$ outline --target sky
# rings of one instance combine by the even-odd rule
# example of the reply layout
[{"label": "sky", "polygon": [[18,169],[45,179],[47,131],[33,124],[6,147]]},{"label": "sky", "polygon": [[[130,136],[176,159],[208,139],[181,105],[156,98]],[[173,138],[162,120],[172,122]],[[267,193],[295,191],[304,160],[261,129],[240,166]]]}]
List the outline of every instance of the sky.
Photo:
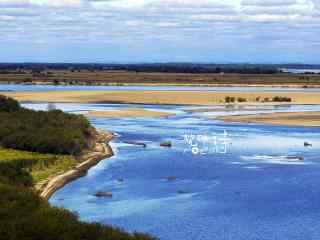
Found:
[{"label": "sky", "polygon": [[234,63],[320,63],[320,0],[0,0],[0,62],[87,62],[110,63],[165,62]]}]

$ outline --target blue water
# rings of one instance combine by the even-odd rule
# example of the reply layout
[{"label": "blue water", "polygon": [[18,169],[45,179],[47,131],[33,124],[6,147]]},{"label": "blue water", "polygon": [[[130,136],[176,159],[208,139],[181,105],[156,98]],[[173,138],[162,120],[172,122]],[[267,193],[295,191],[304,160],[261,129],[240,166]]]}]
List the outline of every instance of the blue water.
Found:
[{"label": "blue water", "polygon": [[[120,227],[128,231],[140,231],[150,233],[164,240],[182,239],[187,240],[257,240],[270,239],[289,240],[320,239],[320,129],[315,128],[293,127],[225,123],[207,118],[207,114],[195,114],[185,113],[182,106],[158,106],[146,105],[145,108],[176,112],[175,116],[160,119],[134,118],[119,119],[97,118],[90,119],[93,125],[99,128],[116,132],[119,136],[110,143],[115,152],[115,156],[102,162],[90,170],[88,175],[69,184],[54,194],[50,201],[52,205],[64,207],[78,213],[82,220],[103,223]],[[228,134],[227,153],[208,152],[204,154],[192,154],[190,145],[184,140],[184,135],[222,136],[225,130]],[[72,112],[78,112],[95,109],[105,109],[135,107],[134,105],[76,104],[60,104],[59,108]],[[113,198],[98,198],[93,195],[98,191],[112,191]],[[147,144],[146,148],[123,143],[129,140],[141,141]],[[158,145],[162,140],[170,140],[173,144],[173,148],[163,148]],[[44,104],[30,104],[25,106],[38,109],[45,108]],[[305,108],[303,106],[288,107],[288,111]],[[312,143],[313,147],[304,147],[304,141]],[[170,176],[176,177],[176,181],[167,181]],[[309,106],[310,110],[318,109],[320,106]],[[302,156],[304,160],[295,159],[295,156]],[[208,142],[208,146],[212,147],[214,143]]]},{"label": "blue water", "polygon": [[299,92],[302,90],[305,92],[320,92],[320,88],[299,88],[277,87],[215,87],[197,86],[199,87],[191,86],[94,86],[72,85],[65,86],[45,85],[17,84],[0,84],[0,92],[7,91],[41,91],[72,90],[111,90],[115,91],[122,90],[128,90],[132,91],[143,90],[155,90],[178,91],[199,91],[222,92],[283,92]]}]

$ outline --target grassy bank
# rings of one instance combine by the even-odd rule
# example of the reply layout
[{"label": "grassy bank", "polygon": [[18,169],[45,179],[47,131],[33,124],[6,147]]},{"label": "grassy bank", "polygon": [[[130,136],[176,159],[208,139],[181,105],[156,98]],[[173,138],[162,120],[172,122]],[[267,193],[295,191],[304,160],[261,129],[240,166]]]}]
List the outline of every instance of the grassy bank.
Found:
[{"label": "grassy bank", "polygon": [[56,175],[62,172],[64,172],[75,167],[77,163],[76,159],[72,156],[66,155],[40,154],[41,153],[23,151],[19,150],[9,149],[0,148],[0,163],[5,163],[9,164],[16,165],[16,167],[20,167],[28,172],[32,178],[34,184],[35,184],[46,179],[50,176]]},{"label": "grassy bank", "polygon": [[[78,155],[88,152],[96,142],[94,130],[84,117],[64,113],[60,111],[40,112],[24,109],[16,101],[0,96],[0,213],[0,239],[11,240],[92,240],[144,240],[155,239],[147,235],[138,233],[130,234],[115,228],[98,224],[91,224],[79,221],[77,215],[64,209],[52,207],[35,191],[35,184],[50,176],[66,171],[76,166]],[[4,148],[9,146],[16,149]]]}]

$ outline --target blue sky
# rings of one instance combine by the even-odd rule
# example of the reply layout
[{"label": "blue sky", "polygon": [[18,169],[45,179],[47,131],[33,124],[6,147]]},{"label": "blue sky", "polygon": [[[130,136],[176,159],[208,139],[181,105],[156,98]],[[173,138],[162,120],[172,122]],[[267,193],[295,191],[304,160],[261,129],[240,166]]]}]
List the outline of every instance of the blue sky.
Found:
[{"label": "blue sky", "polygon": [[182,0],[0,0],[0,62],[156,62],[208,62],[221,63],[238,62],[281,63],[319,63],[320,47],[320,0]]}]

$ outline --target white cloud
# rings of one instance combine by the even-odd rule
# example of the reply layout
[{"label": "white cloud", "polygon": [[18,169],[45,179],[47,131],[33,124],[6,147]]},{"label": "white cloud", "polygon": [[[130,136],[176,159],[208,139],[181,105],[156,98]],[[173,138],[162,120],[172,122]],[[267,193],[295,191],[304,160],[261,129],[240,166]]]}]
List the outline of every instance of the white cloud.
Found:
[{"label": "white cloud", "polygon": [[[190,44],[198,43],[200,39],[208,45],[215,41],[228,42],[232,41],[235,45],[242,41],[253,41],[250,43],[266,45],[281,42],[296,42],[299,46],[318,41],[320,34],[317,28],[320,24],[320,0],[196,0],[51,0],[0,0],[0,27],[1,41],[7,41],[24,39],[32,42],[38,40],[51,42],[84,42],[89,41],[115,43],[127,39],[130,43],[147,41],[154,38],[180,43],[189,38]],[[296,36],[304,36],[302,40]]]},{"label": "white cloud", "polygon": [[38,6],[57,7],[69,7],[80,6],[82,2],[82,0],[0,0],[0,7],[3,6],[17,6],[15,7],[32,5]]}]

